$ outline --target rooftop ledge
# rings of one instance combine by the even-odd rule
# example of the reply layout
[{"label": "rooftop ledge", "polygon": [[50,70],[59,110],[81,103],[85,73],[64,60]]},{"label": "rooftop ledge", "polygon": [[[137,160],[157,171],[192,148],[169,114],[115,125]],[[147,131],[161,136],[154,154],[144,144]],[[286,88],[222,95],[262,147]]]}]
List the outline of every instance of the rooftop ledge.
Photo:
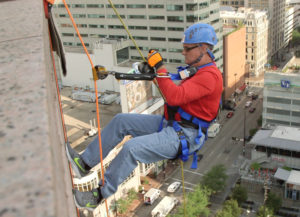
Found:
[{"label": "rooftop ledge", "polygon": [[1,172],[0,211],[1,216],[76,216],[76,211],[72,197],[70,175],[64,147],[64,139],[53,70],[49,46],[48,27],[44,12],[43,1],[31,0],[5,0],[0,2],[0,96],[0,142],[1,146],[0,163]]}]

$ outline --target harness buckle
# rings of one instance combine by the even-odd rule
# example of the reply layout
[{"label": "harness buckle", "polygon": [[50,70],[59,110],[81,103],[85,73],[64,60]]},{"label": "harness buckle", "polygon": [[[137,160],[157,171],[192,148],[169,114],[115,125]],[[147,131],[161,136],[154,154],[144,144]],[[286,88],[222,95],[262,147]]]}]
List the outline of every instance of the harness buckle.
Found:
[{"label": "harness buckle", "polygon": [[179,138],[185,137],[185,135],[183,131],[181,130],[177,131],[176,132]]}]

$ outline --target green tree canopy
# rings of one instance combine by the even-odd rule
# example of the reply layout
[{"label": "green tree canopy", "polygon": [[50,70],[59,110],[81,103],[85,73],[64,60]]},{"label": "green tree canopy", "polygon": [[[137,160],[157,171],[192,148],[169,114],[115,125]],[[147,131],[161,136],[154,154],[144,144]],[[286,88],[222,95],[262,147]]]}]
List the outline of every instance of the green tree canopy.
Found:
[{"label": "green tree canopy", "polygon": [[226,169],[224,165],[218,164],[220,165],[216,165],[209,171],[204,175],[202,180],[202,184],[212,190],[213,193],[219,192],[225,189],[227,177],[228,177],[226,174]]},{"label": "green tree canopy", "polygon": [[241,214],[241,210],[238,205],[238,202],[236,200],[232,199],[230,200],[225,201],[222,210],[217,212],[216,217],[239,217]]},{"label": "green tree canopy", "polygon": [[269,208],[265,206],[261,206],[256,214],[257,217],[272,217],[273,215],[273,211],[269,209]]},{"label": "green tree canopy", "polygon": [[[200,185],[199,185],[193,190],[195,191],[191,192],[187,195],[186,202],[186,217],[207,217],[210,215],[210,211],[208,207],[209,203],[209,196],[211,195],[211,191],[208,189]],[[180,217],[185,216],[184,213],[184,204],[182,203],[178,210],[176,214],[170,215],[173,217]]]},{"label": "green tree canopy", "polygon": [[266,202],[266,205],[267,207],[275,212],[277,212],[280,208],[282,204],[282,200],[281,197],[278,196],[274,193],[270,192],[268,195]]},{"label": "green tree canopy", "polygon": [[248,196],[247,190],[246,188],[239,185],[237,185],[234,189],[233,191],[232,198],[237,201],[239,205],[240,205],[247,200]]},{"label": "green tree canopy", "polygon": [[300,33],[298,29],[296,31],[295,29],[292,33],[292,43],[295,47],[295,45],[299,45],[300,43]]}]

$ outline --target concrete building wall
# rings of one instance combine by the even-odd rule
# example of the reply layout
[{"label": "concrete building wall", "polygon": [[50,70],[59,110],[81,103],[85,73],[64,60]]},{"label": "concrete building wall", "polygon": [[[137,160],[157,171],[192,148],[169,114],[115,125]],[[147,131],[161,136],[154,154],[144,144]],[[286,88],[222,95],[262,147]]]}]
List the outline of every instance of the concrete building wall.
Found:
[{"label": "concrete building wall", "polygon": [[65,142],[64,138],[53,69],[49,41],[48,25],[44,12],[43,1],[28,0],[24,1],[0,1],[0,10],[1,29],[0,34],[0,57],[1,61],[0,76],[1,95],[0,124],[1,163],[0,216],[34,216],[38,217],[63,216],[76,216],[76,209],[73,201],[71,179],[65,151]]},{"label": "concrete building wall", "polygon": [[[116,0],[114,3],[116,8],[137,44],[145,57],[151,47],[160,51],[166,62],[180,64],[184,63],[184,58],[181,53],[182,47],[181,40],[183,36],[183,31],[189,26],[196,22],[208,23],[214,26],[219,40],[222,40],[222,25],[219,19],[219,1],[207,1],[185,0],[184,2],[167,0],[160,2],[153,0],[144,0],[140,1],[134,0],[129,1],[121,0]],[[97,3],[93,0],[88,0],[84,2],[76,0],[69,4],[71,13],[75,16],[75,22],[79,24],[79,31],[84,35],[83,40],[90,48],[94,41],[107,37],[116,39],[129,38],[121,23],[108,3]],[[61,2],[57,2],[58,4],[54,6],[53,11],[55,14],[55,19],[62,37],[65,46],[80,46],[80,42],[74,31],[70,20],[64,7]],[[221,69],[223,64],[222,51],[222,41],[215,47],[215,55],[217,64]],[[132,42],[130,49],[130,58],[135,61],[140,61],[142,58]]]},{"label": "concrete building wall", "polygon": [[224,95],[225,99],[229,99],[236,89],[244,84],[245,80],[245,53],[246,45],[245,41],[246,37],[246,27],[241,28],[236,30],[231,33],[227,34],[223,39],[224,45],[223,44],[224,56]]},{"label": "concrete building wall", "polygon": [[[265,126],[269,124],[292,126],[300,127],[300,78],[299,73],[273,73],[269,72],[265,74],[264,83],[264,88],[263,111],[262,116],[263,120],[262,124]],[[285,81],[289,81],[289,87],[283,87],[282,85]]]}]

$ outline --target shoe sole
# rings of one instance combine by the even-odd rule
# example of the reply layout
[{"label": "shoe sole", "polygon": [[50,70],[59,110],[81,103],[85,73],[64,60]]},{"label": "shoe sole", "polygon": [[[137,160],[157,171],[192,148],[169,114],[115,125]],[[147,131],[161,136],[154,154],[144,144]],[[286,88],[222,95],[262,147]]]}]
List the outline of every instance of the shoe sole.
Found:
[{"label": "shoe sole", "polygon": [[76,177],[78,178],[82,178],[82,177],[78,168],[76,164],[70,155],[69,151],[67,146],[68,146],[66,143],[66,152],[68,159],[71,164],[72,169],[74,172]]},{"label": "shoe sole", "polygon": [[82,206],[78,204],[77,200],[76,199],[75,195],[73,195],[74,201],[77,208],[81,209],[85,209],[90,211],[93,212],[95,208],[85,207]]}]

